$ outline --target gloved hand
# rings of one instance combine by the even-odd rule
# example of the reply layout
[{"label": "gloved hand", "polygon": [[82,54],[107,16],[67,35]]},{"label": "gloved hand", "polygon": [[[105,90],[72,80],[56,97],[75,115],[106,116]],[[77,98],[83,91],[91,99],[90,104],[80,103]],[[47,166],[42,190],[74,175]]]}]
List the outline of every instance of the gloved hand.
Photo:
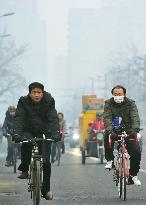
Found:
[{"label": "gloved hand", "polygon": [[16,134],[15,133],[12,137],[12,141],[16,142],[14,143],[18,143],[22,142],[22,137],[20,135]]},{"label": "gloved hand", "polygon": [[55,134],[52,135],[52,140],[55,142],[61,141],[61,134],[59,133]]},{"label": "gloved hand", "polygon": [[129,131],[127,131],[127,134],[131,136],[135,136],[136,138],[137,134],[137,132],[138,134],[140,130],[138,129],[133,129]]}]

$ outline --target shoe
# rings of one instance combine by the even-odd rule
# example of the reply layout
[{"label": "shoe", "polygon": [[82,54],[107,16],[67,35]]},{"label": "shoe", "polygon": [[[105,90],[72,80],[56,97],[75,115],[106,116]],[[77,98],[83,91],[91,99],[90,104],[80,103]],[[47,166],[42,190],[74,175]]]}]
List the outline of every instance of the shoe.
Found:
[{"label": "shoe", "polygon": [[140,186],[141,184],[140,179],[139,181],[137,176],[133,176],[132,179],[134,183],[136,186]]},{"label": "shoe", "polygon": [[6,161],[5,163],[5,167],[6,165],[7,167],[12,166],[10,161]]},{"label": "shoe", "polygon": [[133,179],[132,181],[132,176],[129,176],[128,178],[127,185],[133,185],[134,183]]},{"label": "shoe", "polygon": [[112,167],[113,161],[107,161],[107,164],[105,165],[105,169],[111,169]]},{"label": "shoe", "polygon": [[29,175],[28,176],[28,172],[23,172],[16,178],[23,179],[27,179]]},{"label": "shoe", "polygon": [[47,200],[52,200],[53,199],[53,195],[52,192],[47,192],[47,194],[41,196]]}]

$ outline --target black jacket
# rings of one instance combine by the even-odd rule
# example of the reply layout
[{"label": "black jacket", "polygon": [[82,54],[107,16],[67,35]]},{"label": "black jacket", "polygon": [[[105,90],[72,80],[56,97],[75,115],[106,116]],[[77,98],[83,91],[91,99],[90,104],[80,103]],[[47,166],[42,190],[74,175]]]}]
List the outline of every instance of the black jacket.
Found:
[{"label": "black jacket", "polygon": [[29,95],[20,98],[17,107],[15,119],[14,124],[14,130],[15,134],[22,135],[23,135],[23,133],[27,132],[33,135],[44,134],[46,134],[50,136],[53,135],[57,135],[59,132],[59,122],[56,109],[55,108],[55,102],[53,97],[48,93],[44,91],[44,95],[41,101],[38,103],[33,102]]},{"label": "black jacket", "polygon": [[2,131],[4,136],[7,137],[8,132],[10,134],[12,132],[14,124],[14,116],[12,116],[10,115],[8,110],[7,109],[5,119],[2,127]]}]

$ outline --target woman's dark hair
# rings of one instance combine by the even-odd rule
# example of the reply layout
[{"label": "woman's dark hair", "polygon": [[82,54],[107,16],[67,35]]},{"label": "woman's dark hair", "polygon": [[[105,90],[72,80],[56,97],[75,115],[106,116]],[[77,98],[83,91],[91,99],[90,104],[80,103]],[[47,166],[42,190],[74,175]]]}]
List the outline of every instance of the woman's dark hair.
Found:
[{"label": "woman's dark hair", "polygon": [[43,91],[44,91],[44,87],[43,84],[42,84],[38,82],[34,82],[30,84],[28,88],[29,89],[29,93],[31,93],[32,89],[38,88],[42,90]]},{"label": "woman's dark hair", "polygon": [[117,88],[118,89],[123,89],[124,94],[126,94],[126,88],[124,88],[124,87],[120,85],[117,85],[113,87],[111,91],[112,95],[113,94],[113,90]]}]

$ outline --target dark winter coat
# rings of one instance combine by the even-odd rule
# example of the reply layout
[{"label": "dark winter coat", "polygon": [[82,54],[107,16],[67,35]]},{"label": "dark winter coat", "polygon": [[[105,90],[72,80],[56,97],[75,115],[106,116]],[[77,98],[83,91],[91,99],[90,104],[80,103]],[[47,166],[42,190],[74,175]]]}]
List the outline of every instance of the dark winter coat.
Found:
[{"label": "dark winter coat", "polygon": [[41,101],[38,103],[33,102],[30,96],[28,95],[20,98],[17,107],[16,113],[14,126],[15,134],[17,134],[21,135],[25,132],[31,133],[33,135],[44,134],[51,135],[55,135],[59,133],[59,121],[55,107],[55,102],[53,97],[48,93],[44,91],[44,95]]},{"label": "dark winter coat", "polygon": [[126,97],[125,98],[124,102],[117,104],[119,103],[115,103],[114,98],[112,98],[110,99],[105,101],[104,110],[104,118],[105,130],[108,131],[112,130],[112,118],[118,116],[122,117],[122,120],[126,128],[127,133],[128,132],[132,132],[135,130],[139,130],[140,128],[140,120],[137,107],[134,101]]},{"label": "dark winter coat", "polygon": [[12,132],[14,124],[14,116],[10,115],[8,110],[7,109],[5,119],[2,127],[2,131],[4,136],[7,137],[7,133],[11,134],[10,133]]}]

